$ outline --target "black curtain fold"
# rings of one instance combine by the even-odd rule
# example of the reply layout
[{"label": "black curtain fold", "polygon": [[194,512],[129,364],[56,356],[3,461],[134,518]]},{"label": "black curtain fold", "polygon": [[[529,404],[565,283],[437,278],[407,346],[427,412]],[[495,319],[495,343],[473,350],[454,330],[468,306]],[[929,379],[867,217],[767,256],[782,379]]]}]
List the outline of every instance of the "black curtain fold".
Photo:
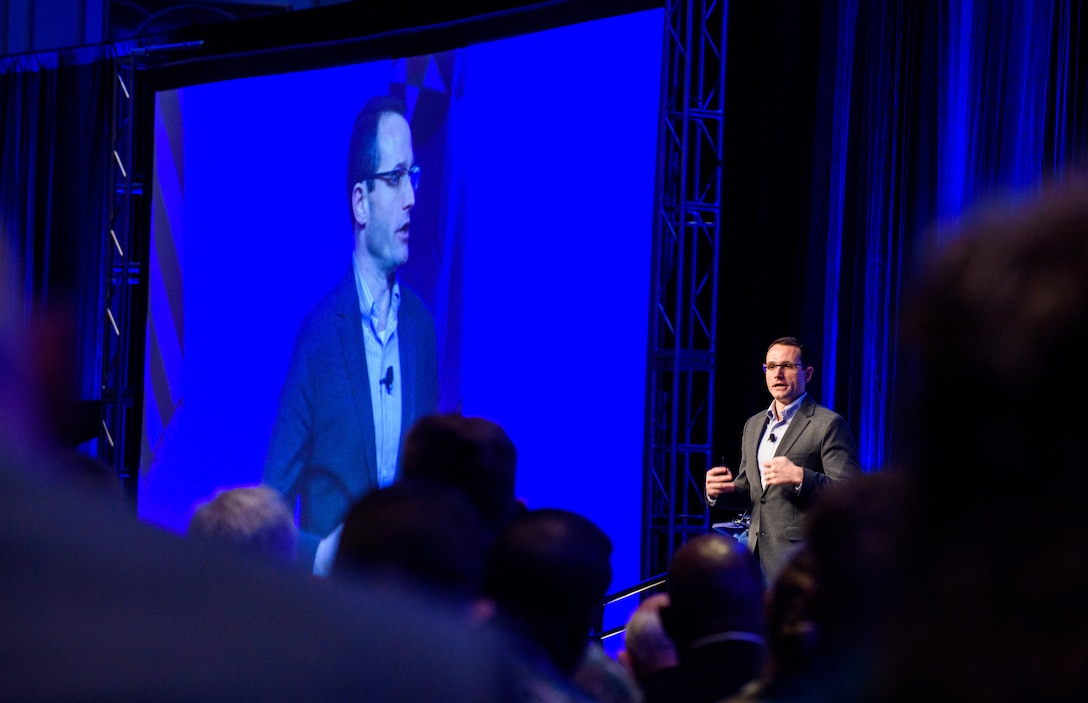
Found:
[{"label": "black curtain fold", "polygon": [[102,253],[108,229],[111,111],[114,46],[11,58],[0,64],[0,121],[3,136],[0,145],[0,216],[9,268],[16,270],[23,287],[22,314],[26,320],[37,319],[36,329],[45,330],[43,339],[28,337],[25,344],[35,344],[34,361],[54,384],[49,415],[61,436],[69,436],[74,401],[98,397],[102,329]]}]

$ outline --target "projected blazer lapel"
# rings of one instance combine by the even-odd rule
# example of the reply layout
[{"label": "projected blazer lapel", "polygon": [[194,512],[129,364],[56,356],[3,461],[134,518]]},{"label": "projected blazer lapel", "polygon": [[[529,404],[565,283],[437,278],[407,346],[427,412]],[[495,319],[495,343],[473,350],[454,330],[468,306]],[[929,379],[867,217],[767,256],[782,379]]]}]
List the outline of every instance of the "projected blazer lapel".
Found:
[{"label": "projected blazer lapel", "polygon": [[374,426],[372,401],[369,386],[369,376],[362,327],[362,319],[353,279],[350,289],[351,296],[345,295],[344,303],[347,314],[341,316],[339,328],[340,341],[344,356],[345,367],[364,451],[363,462],[371,486],[378,486],[375,431]]}]

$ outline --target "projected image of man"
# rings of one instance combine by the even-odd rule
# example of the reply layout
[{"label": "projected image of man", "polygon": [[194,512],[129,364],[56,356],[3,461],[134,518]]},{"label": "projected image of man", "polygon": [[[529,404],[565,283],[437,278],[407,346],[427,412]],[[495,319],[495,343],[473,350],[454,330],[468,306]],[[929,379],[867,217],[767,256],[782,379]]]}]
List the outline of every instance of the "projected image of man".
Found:
[{"label": "projected image of man", "polygon": [[332,291],[314,307],[302,323],[293,350],[264,467],[263,481],[280,491],[297,508],[301,530],[300,559],[318,574],[326,575],[334,557],[341,520],[354,501],[371,490],[394,482],[401,439],[417,418],[438,410],[438,372],[434,319],[420,297],[397,279],[397,270],[408,261],[412,211],[421,172],[414,160],[411,130],[402,101],[384,96],[368,100],[356,119],[350,139],[346,183],[354,240],[350,267]]}]

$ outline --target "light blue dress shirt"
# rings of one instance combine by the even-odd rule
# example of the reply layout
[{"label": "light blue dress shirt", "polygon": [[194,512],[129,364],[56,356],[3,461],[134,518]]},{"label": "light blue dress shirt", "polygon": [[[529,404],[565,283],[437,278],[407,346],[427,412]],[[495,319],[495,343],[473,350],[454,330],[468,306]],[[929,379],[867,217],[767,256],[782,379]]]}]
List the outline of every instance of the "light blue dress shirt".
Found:
[{"label": "light blue dress shirt", "polygon": [[[402,421],[402,378],[399,360],[399,341],[396,333],[400,298],[399,282],[394,283],[391,293],[390,306],[384,331],[378,329],[379,320],[378,307],[359,270],[354,255],[352,261],[362,317],[362,327],[373,412],[379,486],[384,487],[394,482],[396,476]],[[392,383],[385,384],[385,378],[392,378]]]},{"label": "light blue dress shirt", "polygon": [[[808,393],[804,393],[782,411],[780,419],[776,419],[774,410],[775,404],[773,400],[767,411],[768,421],[759,445],[757,453],[757,459],[762,487],[766,490],[766,481],[764,477],[764,464],[769,461],[775,454],[778,442],[780,442],[788,427],[791,420],[796,413]],[[775,439],[771,440],[772,435]]]}]

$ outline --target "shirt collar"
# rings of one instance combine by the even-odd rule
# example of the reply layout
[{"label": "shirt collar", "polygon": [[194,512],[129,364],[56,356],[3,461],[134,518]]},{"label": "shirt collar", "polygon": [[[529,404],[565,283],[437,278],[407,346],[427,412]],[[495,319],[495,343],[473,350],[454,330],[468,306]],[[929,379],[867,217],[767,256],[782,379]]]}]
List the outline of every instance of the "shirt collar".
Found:
[{"label": "shirt collar", "polygon": [[[780,422],[789,422],[797,411],[804,400],[807,396],[807,391],[782,410]],[[766,412],[767,416],[771,422],[775,421],[774,406],[775,402],[773,399]]]},{"label": "shirt collar", "polygon": [[[372,318],[377,315],[376,304],[371,292],[360,272],[357,260],[353,253],[352,264],[361,313],[364,318]],[[390,318],[395,320],[399,309],[400,297],[399,280],[395,280],[391,291],[390,308]]]}]

